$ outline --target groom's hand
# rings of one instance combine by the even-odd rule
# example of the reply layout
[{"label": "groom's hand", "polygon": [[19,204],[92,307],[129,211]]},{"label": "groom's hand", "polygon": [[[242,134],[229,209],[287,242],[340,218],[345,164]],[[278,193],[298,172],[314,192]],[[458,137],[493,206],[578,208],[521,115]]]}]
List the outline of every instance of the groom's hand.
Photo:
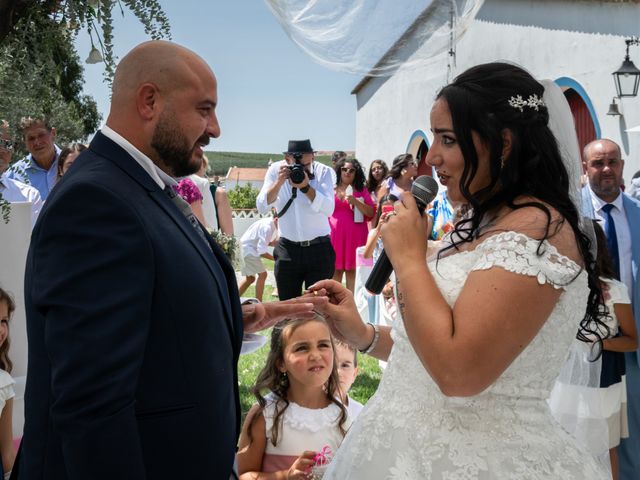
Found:
[{"label": "groom's hand", "polygon": [[244,329],[245,333],[253,333],[270,327],[276,323],[286,318],[313,318],[315,315],[314,310],[322,307],[328,301],[326,297],[321,296],[310,298],[297,298],[284,301],[246,304],[242,306]]}]

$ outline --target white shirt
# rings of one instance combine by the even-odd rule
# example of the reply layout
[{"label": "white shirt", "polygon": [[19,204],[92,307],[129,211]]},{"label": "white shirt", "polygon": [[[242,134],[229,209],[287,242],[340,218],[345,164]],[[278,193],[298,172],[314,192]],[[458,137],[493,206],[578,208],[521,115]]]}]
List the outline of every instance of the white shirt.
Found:
[{"label": "white shirt", "polygon": [[[328,219],[332,214],[335,207],[334,192],[335,177],[331,168],[318,162],[313,161],[312,171],[315,176],[308,184],[316,191],[314,202],[310,201],[307,195],[299,191],[286,213],[278,220],[278,227],[280,236],[293,241],[308,241],[317,237],[330,235],[330,228]],[[268,169],[264,183],[256,201],[257,208],[260,213],[265,214],[269,211],[271,207],[275,207],[278,213],[282,210],[292,195],[292,188],[288,179],[281,187],[274,203],[267,204],[267,194],[270,187],[277,182],[279,170],[282,165],[286,165],[286,160],[282,160],[272,164]]]},{"label": "white shirt", "polygon": [[6,171],[0,178],[0,197],[10,203],[27,202],[31,203],[32,221],[32,226],[34,226],[43,204],[40,194],[37,189],[31,186],[14,179],[8,177]]},{"label": "white shirt", "polygon": [[[632,256],[631,247],[631,235],[626,214],[624,208],[622,192],[621,192],[611,204],[615,206],[610,212],[615,224],[619,255],[620,279],[626,286],[629,294],[631,297],[633,282],[632,278],[631,263]],[[595,218],[606,233],[605,226],[606,213],[601,208],[608,203],[596,195],[587,184],[590,191]]]},{"label": "white shirt", "polygon": [[101,133],[124,149],[149,175],[160,188],[164,189],[166,185],[172,186],[177,185],[177,181],[163,171],[147,156],[139,150],[123,137],[105,124],[101,129]]},{"label": "white shirt", "polygon": [[243,255],[249,255],[257,257],[268,252],[269,243],[273,240],[277,230],[274,219],[270,217],[263,218],[253,223],[242,236],[240,241]]},{"label": "white shirt", "polygon": [[198,188],[203,198],[202,203],[202,209],[205,221],[206,228],[213,230],[218,230],[218,225],[216,215],[216,209],[213,197],[209,188],[210,184],[209,180],[196,174],[192,174],[187,178],[191,179]]}]

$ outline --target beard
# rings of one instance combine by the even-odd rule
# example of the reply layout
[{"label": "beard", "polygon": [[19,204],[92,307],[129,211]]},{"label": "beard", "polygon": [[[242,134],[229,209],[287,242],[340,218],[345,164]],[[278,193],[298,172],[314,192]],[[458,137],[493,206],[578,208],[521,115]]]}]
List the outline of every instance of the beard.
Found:
[{"label": "beard", "polygon": [[[189,141],[178,125],[171,117],[170,112],[164,112],[161,116],[154,130],[151,142],[151,146],[157,153],[161,162],[170,170],[170,174],[175,177],[183,177],[197,172],[201,168],[202,158],[194,158],[194,152],[198,145],[189,145]],[[209,141],[209,136],[205,133],[195,142],[198,144],[208,145]]]}]

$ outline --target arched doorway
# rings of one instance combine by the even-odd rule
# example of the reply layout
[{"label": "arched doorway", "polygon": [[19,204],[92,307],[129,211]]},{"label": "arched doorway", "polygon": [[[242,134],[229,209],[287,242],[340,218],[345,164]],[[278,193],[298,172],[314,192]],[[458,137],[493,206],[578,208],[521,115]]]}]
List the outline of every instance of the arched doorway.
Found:
[{"label": "arched doorway", "polygon": [[576,91],[571,88],[564,90],[564,94],[569,104],[574,120],[580,151],[589,143],[597,138],[595,127],[587,106],[583,99]]},{"label": "arched doorway", "polygon": [[425,161],[429,149],[427,137],[421,130],[417,130],[412,135],[407,147],[406,152],[412,154],[418,164],[418,176],[423,175],[433,176],[432,168]]},{"label": "arched doorway", "polygon": [[580,151],[588,143],[601,137],[601,129],[591,101],[585,90],[579,83],[572,79],[567,77],[561,77],[554,82],[561,87],[569,104],[574,120]]}]

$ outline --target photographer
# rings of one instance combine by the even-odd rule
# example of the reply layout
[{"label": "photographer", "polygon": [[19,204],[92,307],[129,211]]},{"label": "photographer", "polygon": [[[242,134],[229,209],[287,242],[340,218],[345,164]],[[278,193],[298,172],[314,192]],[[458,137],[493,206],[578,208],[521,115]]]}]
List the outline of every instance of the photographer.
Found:
[{"label": "photographer", "polygon": [[333,171],[330,167],[314,162],[314,153],[309,140],[291,140],[288,145],[288,149],[284,154],[286,159],[273,163],[268,169],[263,186],[257,198],[257,208],[260,213],[267,213],[271,208],[275,208],[279,217],[278,226],[280,239],[274,249],[275,267],[275,275],[280,299],[284,300],[298,296],[302,293],[303,282],[306,287],[319,280],[332,278],[335,264],[335,254],[331,245],[328,219],[334,211],[333,187],[335,182]]}]

